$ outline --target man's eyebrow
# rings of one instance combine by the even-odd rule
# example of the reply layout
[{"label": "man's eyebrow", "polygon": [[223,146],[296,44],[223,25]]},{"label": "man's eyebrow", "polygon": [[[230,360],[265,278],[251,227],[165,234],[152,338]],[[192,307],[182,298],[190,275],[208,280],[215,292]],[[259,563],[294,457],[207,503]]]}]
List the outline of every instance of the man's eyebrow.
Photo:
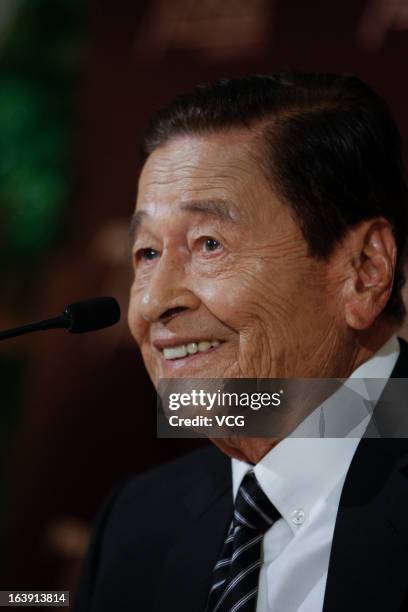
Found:
[{"label": "man's eyebrow", "polygon": [[223,222],[237,222],[238,212],[237,207],[229,201],[224,199],[204,199],[202,200],[193,200],[181,203],[180,208],[182,210],[203,214],[214,217]]},{"label": "man's eyebrow", "polygon": [[[229,222],[236,223],[238,218],[238,211],[236,206],[230,202],[224,199],[205,199],[199,200],[184,201],[180,204],[179,209],[185,211],[211,216],[223,222]],[[143,219],[149,216],[144,210],[134,211],[131,219],[128,232],[130,244],[134,244],[141,226]]]}]

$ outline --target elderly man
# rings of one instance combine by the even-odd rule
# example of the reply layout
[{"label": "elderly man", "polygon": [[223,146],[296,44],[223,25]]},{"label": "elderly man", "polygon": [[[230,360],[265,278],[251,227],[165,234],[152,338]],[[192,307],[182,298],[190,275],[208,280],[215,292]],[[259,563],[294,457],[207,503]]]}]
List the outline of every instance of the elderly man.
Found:
[{"label": "elderly man", "polygon": [[[403,176],[398,132],[384,102],[356,77],[310,74],[281,74],[220,81],[195,89],[155,116],[147,133],[147,158],[140,178],[136,210],[132,222],[134,279],[129,307],[129,324],[155,386],[161,378],[375,378],[384,381],[408,376],[408,347],[395,337],[405,312],[400,293],[403,282],[403,254],[407,228],[407,190]],[[404,608],[408,590],[408,446],[403,439],[369,439],[362,430],[358,436],[343,438],[214,437],[215,445],[136,478],[118,491],[105,506],[96,525],[77,597],[77,611],[273,612],[397,611]]]}]

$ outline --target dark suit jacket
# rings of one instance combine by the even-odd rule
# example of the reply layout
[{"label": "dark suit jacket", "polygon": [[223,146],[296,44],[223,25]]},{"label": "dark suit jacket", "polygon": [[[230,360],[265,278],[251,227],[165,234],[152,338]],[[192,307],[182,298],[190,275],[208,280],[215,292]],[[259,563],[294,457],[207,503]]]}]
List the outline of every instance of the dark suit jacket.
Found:
[{"label": "dark suit jacket", "polygon": [[[209,447],[135,478],[113,495],[101,512],[93,533],[74,607],[75,612],[204,612],[211,581],[211,573],[220,552],[232,515],[232,489],[230,460],[214,447]],[[335,527],[324,602],[324,612],[391,612],[408,609],[408,439],[372,439],[362,438],[352,461],[343,488]],[[408,345],[401,341],[401,355],[392,373],[392,377],[408,377]]]}]

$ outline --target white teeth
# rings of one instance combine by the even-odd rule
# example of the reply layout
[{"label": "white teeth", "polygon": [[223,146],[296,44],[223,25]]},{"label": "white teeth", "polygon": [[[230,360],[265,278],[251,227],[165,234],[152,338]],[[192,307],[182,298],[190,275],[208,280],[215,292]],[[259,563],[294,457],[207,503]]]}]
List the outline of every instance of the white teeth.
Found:
[{"label": "white teeth", "polygon": [[198,352],[198,345],[196,342],[192,342],[192,343],[187,344],[187,350],[188,354],[194,354]]},{"label": "white teeth", "polygon": [[181,346],[164,348],[163,352],[165,359],[173,359],[185,357],[187,354],[187,350],[185,345],[179,345]]},{"label": "white teeth", "polygon": [[215,348],[219,346],[221,342],[217,340],[213,340],[209,341],[193,342],[186,344],[173,347],[168,347],[163,349],[163,355],[165,359],[169,360],[181,358],[185,357],[188,355],[192,355],[198,352],[203,352],[207,351],[211,348]]}]

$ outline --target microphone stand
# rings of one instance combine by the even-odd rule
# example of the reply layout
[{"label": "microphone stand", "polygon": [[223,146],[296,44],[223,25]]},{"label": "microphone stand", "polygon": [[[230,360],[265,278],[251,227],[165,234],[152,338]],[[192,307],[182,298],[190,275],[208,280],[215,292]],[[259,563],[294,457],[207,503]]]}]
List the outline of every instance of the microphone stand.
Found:
[{"label": "microphone stand", "polygon": [[80,333],[99,330],[116,324],[120,319],[120,309],[119,305],[115,299],[111,297],[98,297],[76,302],[66,305],[62,315],[37,322],[32,323],[6,330],[0,332],[0,341],[32,332],[60,328],[66,329],[71,333]]},{"label": "microphone stand", "polygon": [[58,328],[69,328],[71,324],[71,318],[68,313],[65,312],[60,316],[33,323],[28,324],[0,332],[0,341],[10,338],[33,332]]}]

